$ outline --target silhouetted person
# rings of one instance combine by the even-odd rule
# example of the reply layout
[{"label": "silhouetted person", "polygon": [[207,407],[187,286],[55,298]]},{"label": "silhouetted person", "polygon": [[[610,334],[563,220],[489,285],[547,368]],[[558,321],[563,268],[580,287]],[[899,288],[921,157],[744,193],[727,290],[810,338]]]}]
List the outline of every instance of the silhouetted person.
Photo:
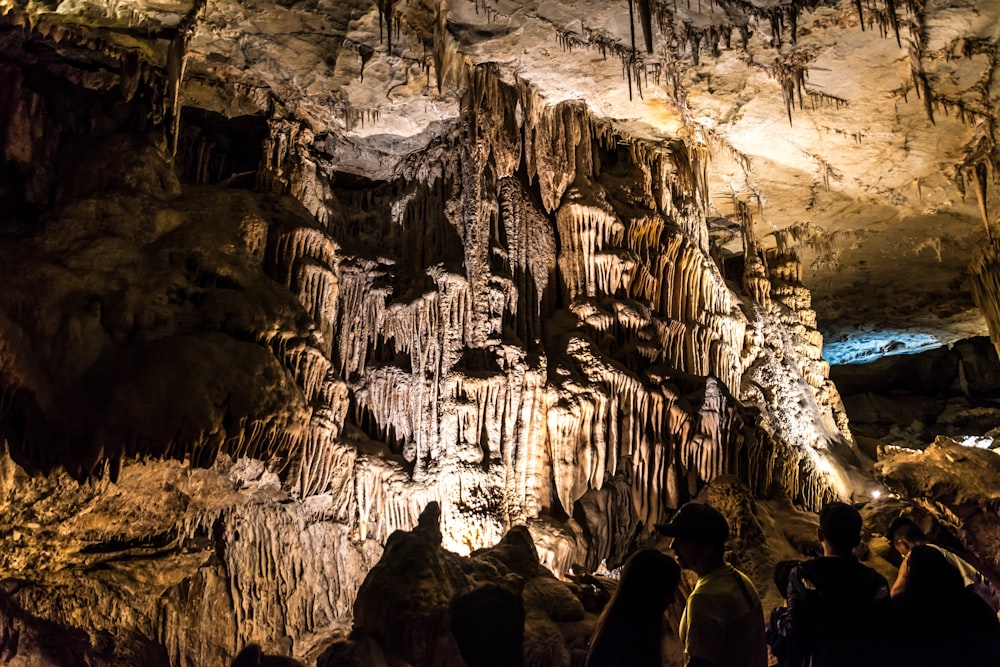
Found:
[{"label": "silhouetted person", "polygon": [[893,547],[903,558],[897,577],[891,588],[891,594],[894,598],[904,591],[906,584],[906,574],[908,567],[908,555],[915,546],[925,545],[938,551],[951,566],[955,568],[963,579],[963,585],[981,597],[995,612],[998,608],[998,601],[992,586],[977,568],[954,552],[938,545],[930,543],[925,533],[914,521],[906,517],[898,517],[891,522],[886,534],[887,539]]},{"label": "silhouetted person", "polygon": [[787,604],[787,597],[788,585],[792,572],[803,561],[792,559],[777,562],[773,574],[773,580],[777,589],[785,601],[785,605],[774,608],[770,614],[766,634],[767,642],[772,654],[777,659],[777,667],[788,667],[789,663],[788,649],[784,637],[780,635],[779,627],[788,611]]},{"label": "silhouetted person", "polygon": [[826,505],[821,511],[818,535],[825,555],[800,564],[790,574],[787,594],[788,610],[778,624],[778,629],[788,648],[788,663],[793,667],[855,667],[880,664],[880,644],[876,632],[884,626],[888,609],[889,587],[884,577],[858,561],[853,552],[861,540],[862,518],[856,509],[844,503],[834,502]]},{"label": "silhouetted person", "polygon": [[965,587],[961,575],[942,553],[929,545],[914,545],[908,554],[904,589],[893,597],[892,605],[897,626],[895,635],[908,638],[905,644],[892,648],[900,663],[909,667],[983,667],[1000,664],[1000,622],[988,604],[972,591]]},{"label": "silhouetted person", "polygon": [[724,551],[729,532],[728,523],[721,513],[708,505],[693,502],[683,505],[669,523],[656,525],[660,533],[674,538],[672,546],[682,567],[692,570],[700,576],[686,603],[679,629],[686,667],[764,667],[767,662],[763,610],[758,594],[748,577],[724,561]]},{"label": "silhouetted person", "polygon": [[519,667],[523,665],[524,627],[525,612],[522,599],[519,594],[497,585],[489,584],[455,596],[449,605],[450,629],[456,640],[461,657],[469,667]]},{"label": "silhouetted person", "polygon": [[663,640],[665,628],[664,611],[676,594],[681,572],[680,566],[669,556],[654,549],[643,549],[633,554],[624,565],[617,590],[600,617],[591,641],[586,663],[587,667],[661,667],[663,659]]},{"label": "silhouetted person", "polygon": [[257,644],[251,644],[244,648],[236,657],[233,661],[231,667],[304,667],[302,663],[289,657],[266,655]]}]

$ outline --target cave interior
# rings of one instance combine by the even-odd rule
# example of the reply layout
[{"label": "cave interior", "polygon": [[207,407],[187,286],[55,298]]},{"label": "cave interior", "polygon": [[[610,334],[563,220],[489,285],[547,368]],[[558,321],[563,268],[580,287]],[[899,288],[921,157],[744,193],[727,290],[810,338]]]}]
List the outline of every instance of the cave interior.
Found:
[{"label": "cave interior", "polygon": [[817,555],[817,511],[829,500],[853,503],[866,519],[861,558],[892,581],[900,560],[883,535],[891,519],[906,514],[1000,585],[1000,244],[994,238],[1000,176],[1000,1],[939,0],[0,0],[0,661],[9,665],[222,667],[248,645],[310,665],[464,665],[448,629],[447,604],[458,593],[497,581],[516,587],[524,600],[526,665],[579,665],[607,589],[630,552],[669,545],[652,528],[689,500],[707,501],[725,514],[733,531],[726,556],[752,577],[769,609],[781,600],[771,578],[775,562]]}]

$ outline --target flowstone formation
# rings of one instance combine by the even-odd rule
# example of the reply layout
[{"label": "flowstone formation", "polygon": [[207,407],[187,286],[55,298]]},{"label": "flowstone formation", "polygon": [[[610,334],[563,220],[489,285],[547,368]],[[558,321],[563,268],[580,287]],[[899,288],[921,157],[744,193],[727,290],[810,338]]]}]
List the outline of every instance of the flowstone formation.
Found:
[{"label": "flowstone formation", "polygon": [[[76,24],[48,6],[7,2],[2,8],[4,220],[0,242],[0,431],[6,446],[2,492],[5,588],[0,593],[0,650],[12,657],[40,656],[51,665],[221,665],[246,644],[312,661],[351,627],[355,593],[385,545],[417,526],[424,507],[438,506],[441,546],[462,556],[498,543],[514,526],[525,525],[543,566],[557,575],[615,565],[669,513],[721,475],[735,475],[755,496],[780,495],[810,510],[833,498],[865,499],[873,490],[822,356],[822,338],[791,238],[764,248],[745,201],[733,197],[742,251],[734,256],[708,224],[710,146],[678,121],[675,135],[658,141],[578,100],[554,99],[508,66],[463,58],[444,15],[416,2],[399,12],[386,2],[357,22],[334,11],[314,27],[355,49],[310,84],[273,77],[266,50],[249,35],[230,54],[218,54],[261,7],[202,4],[127,14],[128,29],[114,30],[118,14]],[[317,98],[341,78],[350,68],[350,96],[396,95],[412,134],[380,136],[372,128],[376,112]],[[359,38],[384,25],[387,55],[407,63],[403,77]],[[313,42],[297,37],[276,53],[290,59]],[[306,20],[285,7],[272,31]]]}]

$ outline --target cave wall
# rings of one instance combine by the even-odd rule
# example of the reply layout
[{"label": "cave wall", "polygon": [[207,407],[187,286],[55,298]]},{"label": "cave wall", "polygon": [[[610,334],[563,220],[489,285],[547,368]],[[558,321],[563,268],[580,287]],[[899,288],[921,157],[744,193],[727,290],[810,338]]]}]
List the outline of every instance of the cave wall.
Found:
[{"label": "cave wall", "polygon": [[[575,100],[551,105],[530,84],[492,64],[473,66],[442,51],[442,68],[465,83],[460,113],[427,146],[384,175],[366,177],[338,171],[334,136],[318,132],[276,105],[269,116],[228,118],[180,104],[179,36],[132,49],[117,48],[79,28],[32,23],[4,4],[0,129],[6,210],[0,253],[0,430],[6,446],[1,508],[9,526],[3,575],[32,585],[4,589],[5,624],[22,652],[58,632],[74,636],[65,653],[98,664],[217,664],[250,640],[275,651],[307,658],[350,627],[354,592],[392,532],[414,528],[421,510],[437,501],[444,547],[463,554],[496,543],[514,524],[529,526],[543,564],[557,572],[619,561],[636,538],[719,475],[735,474],[757,494],[782,494],[808,507],[866,493],[858,455],[825,363],[800,265],[789,247],[763,252],[747,223],[742,275],[725,277],[713,258],[706,220],[708,149],[689,136],[656,145],[632,137]],[[260,149],[233,150],[256,138]]]}]

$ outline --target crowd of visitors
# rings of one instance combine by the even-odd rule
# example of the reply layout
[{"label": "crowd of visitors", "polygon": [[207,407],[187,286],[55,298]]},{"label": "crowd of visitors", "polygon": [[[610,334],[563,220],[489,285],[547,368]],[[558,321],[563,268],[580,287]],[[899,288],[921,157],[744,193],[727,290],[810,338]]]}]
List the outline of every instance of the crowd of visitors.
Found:
[{"label": "crowd of visitors", "polygon": [[[862,535],[862,519],[855,507],[835,501],[821,509],[818,535],[823,555],[807,561],[781,560],[775,567],[774,580],[786,603],[772,611],[766,625],[758,594],[748,577],[723,559],[729,527],[721,513],[706,504],[689,503],[681,507],[669,523],[656,526],[660,533],[674,538],[671,545],[681,567],[691,570],[699,577],[685,603],[679,629],[685,667],[880,667],[982,667],[1000,664],[1000,628],[993,591],[974,567],[948,550],[929,543],[914,522],[904,519],[894,521],[886,536],[904,559],[892,589],[885,578],[854,556]],[[659,644],[663,639],[663,598],[672,599],[677,591],[663,592],[662,583],[673,581],[673,561],[662,565],[646,552],[638,553],[646,564],[641,570],[625,565],[619,590],[596,629],[586,667],[629,665],[663,665],[646,650],[643,659],[622,659],[605,647]],[[646,604],[641,612],[619,599],[638,586],[633,578],[638,571],[657,582],[656,604]],[[649,573],[650,567],[662,567],[662,573]],[[627,621],[609,622],[616,617]]]}]

